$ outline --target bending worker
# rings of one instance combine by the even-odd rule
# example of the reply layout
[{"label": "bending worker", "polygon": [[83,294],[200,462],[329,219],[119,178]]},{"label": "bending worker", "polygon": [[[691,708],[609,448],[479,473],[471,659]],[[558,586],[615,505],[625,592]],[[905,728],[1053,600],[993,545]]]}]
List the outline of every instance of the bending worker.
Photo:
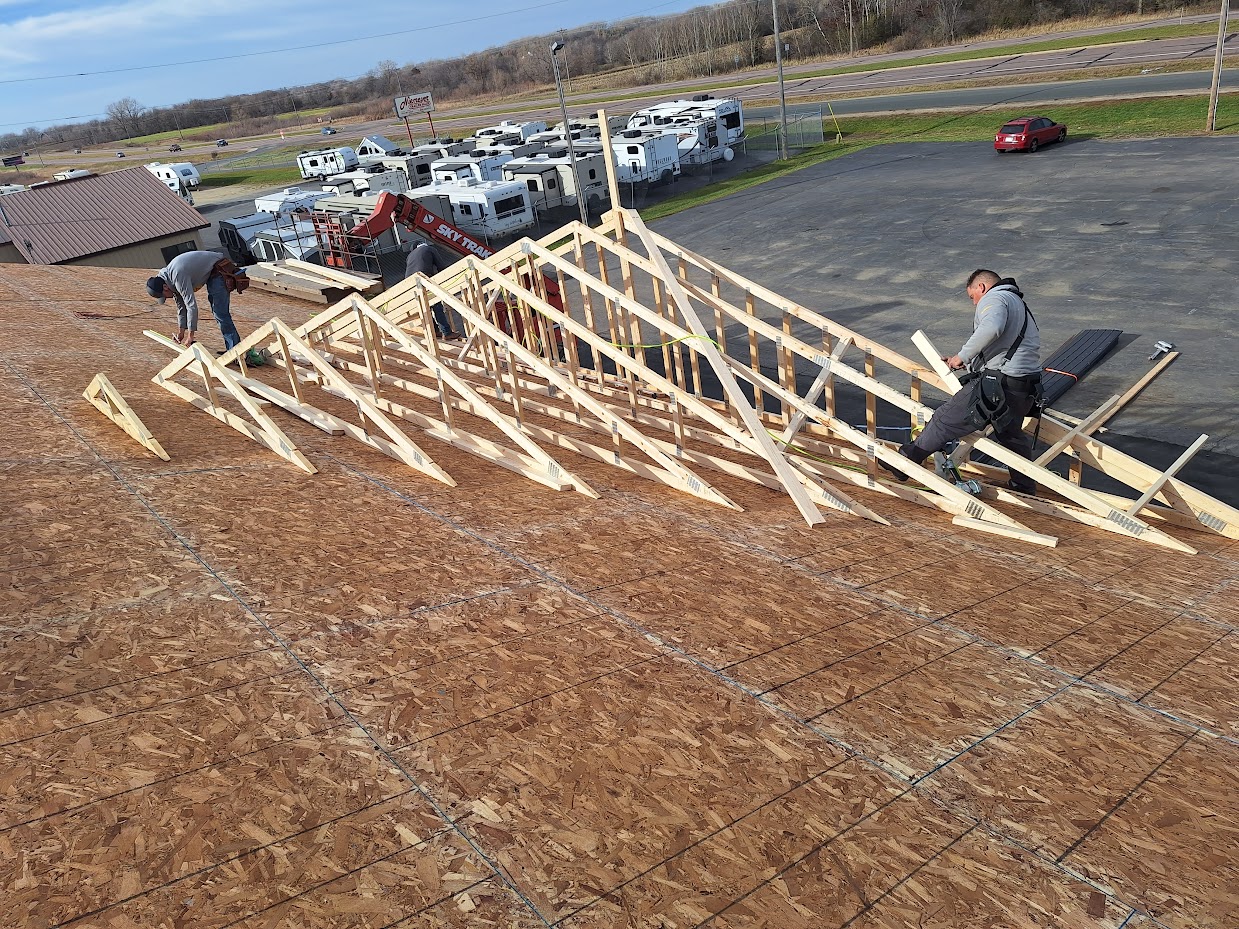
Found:
[{"label": "bending worker", "polygon": [[179,254],[164,268],[147,281],[147,292],[162,304],[168,298],[174,298],[178,309],[178,328],[175,340],[186,347],[195,341],[199,312],[194,292],[205,285],[210,307],[223,337],[226,351],[231,349],[241,341],[230,312],[230,292],[243,292],[250,282],[230,259],[212,251],[191,251]]},{"label": "bending worker", "polygon": [[[967,369],[974,374],[999,370],[1003,393],[1012,415],[1005,425],[995,427],[994,438],[1005,447],[1025,458],[1032,459],[1033,441],[1023,430],[1022,424],[1039,396],[1042,368],[1038,327],[1014,279],[1001,277],[993,271],[979,268],[968,277],[966,291],[976,308],[973,333],[957,354],[943,359],[952,370]],[[912,442],[899,446],[900,453],[918,464],[950,443],[976,430],[968,416],[972,391],[965,387],[936,410],[922,432]],[[1013,491],[1036,494],[1036,483],[1026,476],[1012,471],[1007,484]],[[901,481],[905,476],[892,471]]]},{"label": "bending worker", "polygon": [[[410,250],[406,262],[404,278],[408,279],[419,272],[430,278],[444,268],[435,249],[426,242],[420,242]],[[432,313],[435,327],[440,337],[447,339],[459,338],[454,331],[446,310],[441,303],[437,302],[432,305]]]}]

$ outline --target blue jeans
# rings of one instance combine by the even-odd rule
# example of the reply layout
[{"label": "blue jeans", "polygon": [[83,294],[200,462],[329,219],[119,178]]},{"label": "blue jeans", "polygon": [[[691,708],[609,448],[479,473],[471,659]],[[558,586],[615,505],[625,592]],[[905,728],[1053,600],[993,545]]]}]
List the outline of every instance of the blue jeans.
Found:
[{"label": "blue jeans", "polygon": [[217,274],[213,274],[207,279],[206,288],[211,310],[223,337],[226,349],[230,349],[237,345],[241,340],[230,313],[230,296],[224,276]]}]

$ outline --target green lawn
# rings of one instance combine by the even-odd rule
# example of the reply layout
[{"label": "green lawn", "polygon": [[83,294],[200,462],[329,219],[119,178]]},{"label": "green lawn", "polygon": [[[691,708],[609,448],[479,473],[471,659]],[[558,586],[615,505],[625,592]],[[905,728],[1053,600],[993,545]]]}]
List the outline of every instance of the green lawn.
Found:
[{"label": "green lawn", "polygon": [[224,187],[236,184],[251,185],[284,185],[293,184],[301,180],[299,169],[295,166],[264,167],[260,166],[233,168],[227,171],[214,172],[202,174],[201,183],[202,187]]}]

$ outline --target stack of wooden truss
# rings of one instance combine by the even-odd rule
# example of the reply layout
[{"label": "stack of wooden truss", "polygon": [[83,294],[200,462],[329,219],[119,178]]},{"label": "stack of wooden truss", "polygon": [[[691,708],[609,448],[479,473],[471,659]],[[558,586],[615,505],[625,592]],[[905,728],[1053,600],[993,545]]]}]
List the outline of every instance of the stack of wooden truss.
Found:
[{"label": "stack of wooden truss", "polygon": [[[218,361],[195,348],[182,351],[154,380],[311,472],[313,467],[266,412],[264,400],[331,434],[350,436],[447,485],[456,483],[427,450],[426,438],[449,444],[553,488],[598,495],[568,464],[567,452],[598,460],[722,506],[737,507],[707,477],[716,471],[786,492],[809,525],[821,524],[823,507],[886,523],[872,494],[864,505],[849,494],[856,487],[945,511],[959,524],[1049,546],[1057,540],[1022,524],[1013,514],[1027,509],[1191,553],[1195,549],[1164,531],[1172,525],[1239,536],[1239,512],[1175,478],[1184,460],[1164,473],[1102,443],[1082,424],[1047,416],[1040,433],[1053,447],[1035,463],[1019,458],[986,437],[974,441],[975,450],[1034,479],[1045,491],[1036,499],[986,485],[978,496],[903,458],[876,435],[879,399],[907,413],[910,426],[930,416],[920,397],[927,386],[949,394],[959,387],[949,371],[932,369],[939,355],[917,334],[931,366],[913,361],[652,232],[631,211],[615,210],[598,229],[572,224],[539,241],[523,240],[485,260],[468,259],[430,280],[419,274],[369,301],[354,293],[296,329],[274,318]],[[867,422],[853,427],[836,415],[835,386],[840,380],[864,392]],[[430,321],[432,305],[441,303],[461,319],[465,343],[440,342]],[[1084,488],[1080,480],[1085,467],[1098,470],[1134,489],[1130,500]],[[263,348],[272,366],[254,372],[244,363],[249,348]],[[1045,465],[1064,452],[1075,460],[1068,477],[1049,471]],[[910,476],[909,484],[884,480],[879,460]],[[816,375],[807,389],[798,390],[796,370],[808,364]],[[186,387],[190,376],[206,386],[203,394]],[[897,378],[909,385],[906,393],[889,385]]]}]

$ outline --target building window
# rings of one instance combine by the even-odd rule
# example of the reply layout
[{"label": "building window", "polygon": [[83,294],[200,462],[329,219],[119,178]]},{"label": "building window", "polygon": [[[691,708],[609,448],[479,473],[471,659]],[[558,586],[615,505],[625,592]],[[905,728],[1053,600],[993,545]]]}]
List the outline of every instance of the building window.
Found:
[{"label": "building window", "polygon": [[529,190],[534,191],[539,190],[538,180],[535,178],[529,178],[526,183]]},{"label": "building window", "polygon": [[191,240],[160,248],[161,254],[165,263],[166,264],[179,254],[196,250],[196,244]]}]

